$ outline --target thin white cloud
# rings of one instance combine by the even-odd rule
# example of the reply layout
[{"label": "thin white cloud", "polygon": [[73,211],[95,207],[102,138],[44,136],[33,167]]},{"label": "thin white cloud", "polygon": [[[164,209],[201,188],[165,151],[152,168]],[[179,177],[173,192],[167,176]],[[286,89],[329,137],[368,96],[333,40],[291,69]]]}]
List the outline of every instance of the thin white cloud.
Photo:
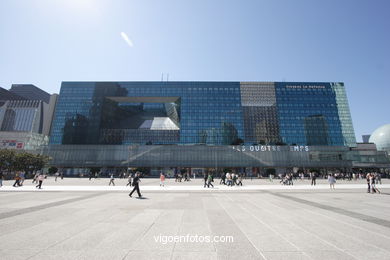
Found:
[{"label": "thin white cloud", "polygon": [[133,43],[129,38],[125,32],[121,32],[120,34],[122,38],[129,46],[129,47],[133,47]]}]

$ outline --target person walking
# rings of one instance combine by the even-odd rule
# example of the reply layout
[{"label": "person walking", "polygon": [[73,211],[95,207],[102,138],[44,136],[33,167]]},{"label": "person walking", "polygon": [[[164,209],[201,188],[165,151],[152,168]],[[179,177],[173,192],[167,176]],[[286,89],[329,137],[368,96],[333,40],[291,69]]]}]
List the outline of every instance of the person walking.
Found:
[{"label": "person walking", "polygon": [[132,183],[132,174],[130,173],[128,177],[128,184],[127,182],[126,186],[133,186],[131,185]]},{"label": "person walking", "polygon": [[141,182],[140,178],[140,174],[141,173],[137,172],[133,180],[132,184],[134,188],[133,189],[130,193],[129,196],[132,197],[132,194],[136,191],[137,191],[138,197],[141,198],[142,196],[140,192],[139,185],[140,180]]},{"label": "person walking", "polygon": [[41,189],[44,178],[45,180],[45,175],[42,173],[40,173],[37,179],[38,181],[38,185],[36,185],[36,189],[37,188]]},{"label": "person walking", "polygon": [[57,182],[57,178],[59,177],[59,173],[58,170],[55,174],[55,182]]},{"label": "person walking", "polygon": [[186,172],[184,174],[184,181],[190,181],[189,174],[190,173]]},{"label": "person walking", "polygon": [[367,193],[371,193],[371,186],[370,177],[370,173],[367,173],[366,175],[367,189]]},{"label": "person walking", "polygon": [[226,174],[227,184],[227,186],[232,186],[232,176],[228,171]]},{"label": "person walking", "polygon": [[21,172],[20,173],[20,177],[19,186],[23,186],[23,185],[25,178],[25,172],[23,171]]},{"label": "person walking", "polygon": [[336,180],[334,176],[332,175],[334,174],[330,174],[328,177],[328,182],[330,186],[330,189],[335,189],[334,185],[336,182]]},{"label": "person walking", "polygon": [[17,187],[21,186],[20,183],[20,174],[21,173],[17,172],[15,174],[15,181],[13,185],[13,187]]},{"label": "person walking", "polygon": [[376,173],[375,175],[375,179],[376,183],[374,184],[382,184],[381,179],[381,173]]},{"label": "person walking", "polygon": [[208,174],[204,173],[204,188],[206,188],[208,179]]},{"label": "person walking", "polygon": [[311,185],[314,186],[316,185],[316,173],[315,172],[311,172],[310,174],[311,178]]},{"label": "person walking", "polygon": [[233,186],[235,185],[239,185],[237,183],[237,180],[238,174],[232,174]]},{"label": "person walking", "polygon": [[369,179],[372,192],[373,193],[379,193],[380,195],[380,191],[376,188],[376,175],[375,173],[371,173]]},{"label": "person walking", "polygon": [[222,172],[221,177],[220,184],[226,185],[225,179],[226,181],[226,177],[225,173]]},{"label": "person walking", "polygon": [[164,173],[162,171],[160,174],[160,186],[164,187],[165,177]]},{"label": "person walking", "polygon": [[238,181],[237,186],[242,186],[242,182],[243,178],[242,174],[239,174],[237,179]]},{"label": "person walking", "polygon": [[3,177],[4,179],[3,173],[0,169],[0,188],[4,185],[2,184],[3,182]]},{"label": "person walking", "polygon": [[207,178],[207,187],[209,188],[211,185],[214,189],[213,183],[212,185],[213,179],[213,177],[211,173],[210,173]]},{"label": "person walking", "polygon": [[114,180],[115,180],[113,172],[110,177],[109,187],[112,183],[113,185],[114,187],[115,185]]},{"label": "person walking", "polygon": [[33,178],[32,183],[38,183],[38,178],[39,174],[40,173],[36,172]]}]

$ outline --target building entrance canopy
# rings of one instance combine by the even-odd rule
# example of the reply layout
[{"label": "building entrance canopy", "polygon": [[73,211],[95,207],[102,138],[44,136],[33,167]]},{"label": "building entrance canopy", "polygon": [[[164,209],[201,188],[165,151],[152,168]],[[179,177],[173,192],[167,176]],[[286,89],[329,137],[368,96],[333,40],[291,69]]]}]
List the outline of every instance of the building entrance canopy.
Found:
[{"label": "building entrance canopy", "polygon": [[306,146],[268,146],[264,145],[244,146],[177,145],[133,145],[129,146],[113,145],[51,145],[45,150],[53,159],[51,164],[62,167],[352,167],[352,161],[353,157],[348,148],[344,147]]}]

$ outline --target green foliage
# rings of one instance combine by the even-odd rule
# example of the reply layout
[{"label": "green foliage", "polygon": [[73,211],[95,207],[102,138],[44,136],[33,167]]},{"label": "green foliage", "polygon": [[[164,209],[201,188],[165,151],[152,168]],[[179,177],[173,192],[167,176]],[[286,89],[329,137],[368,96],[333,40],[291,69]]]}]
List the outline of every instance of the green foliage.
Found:
[{"label": "green foliage", "polygon": [[0,168],[11,171],[16,171],[20,170],[28,172],[29,171],[41,170],[49,161],[49,157],[44,155],[36,154],[29,153],[24,151],[22,152],[16,152],[12,150],[2,149],[4,150],[0,150]]},{"label": "green foliage", "polygon": [[57,172],[58,172],[58,168],[53,166],[49,168],[48,171],[49,174],[53,174]]},{"label": "green foliage", "polygon": [[6,149],[2,149],[1,151],[0,149],[0,169],[4,169],[10,170],[13,165],[14,165],[15,159],[15,151]]}]

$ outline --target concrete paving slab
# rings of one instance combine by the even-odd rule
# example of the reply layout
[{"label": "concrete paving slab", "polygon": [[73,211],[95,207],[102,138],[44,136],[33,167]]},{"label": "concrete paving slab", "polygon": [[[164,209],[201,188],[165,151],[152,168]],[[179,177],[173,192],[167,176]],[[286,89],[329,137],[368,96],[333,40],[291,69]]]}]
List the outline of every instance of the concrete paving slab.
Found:
[{"label": "concrete paving slab", "polygon": [[[9,213],[0,218],[0,259],[196,259],[390,259],[390,228],[385,225],[390,202],[390,196],[365,194],[363,190],[353,188],[333,191],[326,190],[284,189],[242,191],[238,192],[227,191],[221,192],[199,191],[171,191],[167,192],[145,191],[145,201],[127,197],[127,192],[104,191],[0,192],[0,203],[1,213]],[[156,236],[187,236],[185,235],[214,236],[233,236],[233,242],[180,242],[164,243],[155,240]],[[373,215],[379,221],[372,221]],[[12,214],[16,209],[19,214]]]}]

